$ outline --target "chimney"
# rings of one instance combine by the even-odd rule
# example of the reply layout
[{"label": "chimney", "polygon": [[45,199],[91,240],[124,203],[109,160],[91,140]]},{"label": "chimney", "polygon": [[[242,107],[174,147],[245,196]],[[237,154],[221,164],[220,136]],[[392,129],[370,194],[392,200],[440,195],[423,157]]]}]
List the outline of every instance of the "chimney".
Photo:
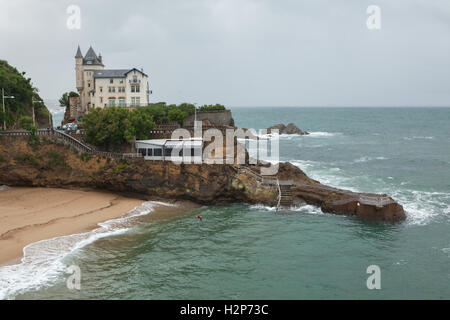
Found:
[{"label": "chimney", "polygon": [[102,62],[102,56],[100,52],[98,58],[98,59],[100,62],[101,64]]}]

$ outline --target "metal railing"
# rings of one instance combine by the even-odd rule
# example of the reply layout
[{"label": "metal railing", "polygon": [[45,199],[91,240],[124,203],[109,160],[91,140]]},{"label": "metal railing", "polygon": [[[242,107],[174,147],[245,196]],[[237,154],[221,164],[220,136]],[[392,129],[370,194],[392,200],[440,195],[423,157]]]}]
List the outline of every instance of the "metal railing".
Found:
[{"label": "metal railing", "polygon": [[[119,153],[100,151],[96,150],[91,147],[86,145],[80,141],[69,135],[61,131],[52,129],[37,129],[36,135],[42,136],[46,136],[50,137],[55,138],[70,146],[74,148],[78,151],[93,155],[105,157],[110,158],[122,159],[131,158],[143,158],[142,154],[138,153]],[[8,131],[1,131],[0,135],[9,136],[31,136],[33,132],[24,130],[10,130]]]},{"label": "metal railing", "polygon": [[278,200],[277,207],[276,211],[278,211],[280,207],[281,199],[281,190],[279,182],[279,179],[277,179],[277,185],[279,194],[278,196]]}]

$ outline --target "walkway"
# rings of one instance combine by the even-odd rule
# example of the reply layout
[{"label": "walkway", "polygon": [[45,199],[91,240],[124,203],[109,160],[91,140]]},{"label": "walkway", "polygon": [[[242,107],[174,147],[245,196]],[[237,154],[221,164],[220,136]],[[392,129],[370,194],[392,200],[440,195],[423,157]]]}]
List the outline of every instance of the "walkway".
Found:
[{"label": "walkway", "polygon": [[[118,153],[99,151],[85,144],[71,136],[61,131],[53,129],[38,129],[35,135],[41,136],[45,136],[56,140],[61,141],[66,145],[71,146],[79,152],[103,157],[119,159],[132,158],[140,158],[143,156],[138,153]],[[0,131],[0,135],[5,136],[19,137],[20,136],[30,136],[33,134],[29,131],[23,130],[11,130],[7,131]]]}]

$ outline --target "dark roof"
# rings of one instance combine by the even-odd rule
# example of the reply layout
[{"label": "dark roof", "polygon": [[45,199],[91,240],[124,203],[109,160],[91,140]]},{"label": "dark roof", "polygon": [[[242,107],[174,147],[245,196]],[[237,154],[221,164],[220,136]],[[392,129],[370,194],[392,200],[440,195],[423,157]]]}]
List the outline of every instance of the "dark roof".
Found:
[{"label": "dark roof", "polygon": [[137,69],[137,68],[133,68],[129,70],[125,73],[125,75],[132,71],[137,71],[148,77],[149,76],[142,71]]},{"label": "dark roof", "polygon": [[75,58],[83,58],[83,56],[80,49],[80,48],[79,44],[78,47],[77,52]]},{"label": "dark roof", "polygon": [[99,70],[94,72],[94,78],[125,78],[127,73],[128,73],[129,69],[106,69],[102,70]]},{"label": "dark roof", "polygon": [[85,56],[83,60],[83,64],[94,65],[103,65],[101,61],[98,58],[92,47],[90,47]]},{"label": "dark roof", "polygon": [[111,69],[99,70],[94,72],[94,78],[125,78],[129,72],[133,71],[137,71],[141,73],[146,76],[148,76],[146,74],[139,70],[135,68],[131,69]]}]

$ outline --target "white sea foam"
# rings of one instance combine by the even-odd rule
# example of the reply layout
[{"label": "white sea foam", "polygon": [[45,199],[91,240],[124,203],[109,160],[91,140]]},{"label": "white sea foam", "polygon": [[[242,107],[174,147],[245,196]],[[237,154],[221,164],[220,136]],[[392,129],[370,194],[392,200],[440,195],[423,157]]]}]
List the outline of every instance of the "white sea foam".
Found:
[{"label": "white sea foam", "polygon": [[[350,176],[338,168],[329,166],[333,164],[307,160],[290,160],[291,163],[297,166],[308,174],[311,178],[319,181],[325,184],[355,192],[363,192],[386,193],[390,195],[394,199],[404,207],[407,217],[407,223],[413,225],[422,225],[427,224],[434,219],[443,215],[450,217],[450,193],[440,192],[430,192],[407,189],[403,189],[409,182],[400,182],[401,187],[389,181],[385,181],[379,178],[375,184],[370,182],[376,178],[368,176]],[[363,190],[359,187],[364,180],[364,185],[368,184],[368,189]]]},{"label": "white sea foam", "polygon": [[[281,208],[280,211],[286,211],[299,212],[309,214],[323,214],[320,208],[316,206],[310,205],[304,204],[306,205],[292,206],[288,208]],[[257,204],[255,205],[251,205],[250,208],[255,210],[262,211],[268,211],[273,212],[277,211],[277,207],[266,206],[261,204]]]},{"label": "white sea foam", "polygon": [[450,247],[446,248],[443,248],[442,251],[447,254],[448,254],[449,259],[450,257]]},{"label": "white sea foam", "polygon": [[324,132],[319,131],[315,132],[309,132],[309,136],[312,137],[333,137],[339,135],[341,135],[341,133],[337,132]]},{"label": "white sea foam", "polygon": [[133,225],[134,218],[148,214],[153,211],[155,206],[159,205],[172,206],[177,205],[154,201],[148,201],[124,214],[122,217],[99,223],[99,227],[89,232],[82,233],[48,239],[36,242],[26,246],[23,250],[23,257],[20,264],[0,267],[0,300],[7,299],[12,299],[19,294],[31,290],[36,289],[55,282],[65,273],[68,266],[65,265],[63,259],[73,252],[90,244],[99,239],[106,237],[123,233],[130,229]]},{"label": "white sea foam", "polygon": [[293,206],[288,209],[291,211],[292,211],[310,214],[323,214],[323,213],[319,207],[311,205],[302,205],[298,206]]},{"label": "white sea foam", "polygon": [[416,225],[423,225],[427,224],[434,219],[444,215],[448,215],[444,208],[447,207],[450,200],[450,193],[436,192],[431,192],[412,190],[392,190],[391,194],[399,203],[403,205],[407,215],[407,219],[408,223]]},{"label": "white sea foam", "polygon": [[354,160],[353,162],[355,163],[359,163],[371,161],[376,160],[388,160],[388,158],[382,156],[374,157],[364,156]]},{"label": "white sea foam", "polygon": [[[333,137],[338,135],[342,135],[342,133],[336,132],[322,132],[319,131],[315,132],[309,132],[309,135],[291,134],[278,134],[274,133],[260,134],[255,134],[255,136],[261,139],[273,139],[277,138],[281,140],[290,140],[300,138],[312,137],[316,138],[320,138]],[[238,141],[242,141],[249,140],[248,138],[238,138]]]},{"label": "white sea foam", "polygon": [[276,211],[277,208],[275,207],[266,206],[262,204],[254,204],[256,205],[251,205],[250,208],[253,209],[263,211]]},{"label": "white sea foam", "polygon": [[432,136],[413,136],[411,137],[403,137],[404,140],[416,140],[421,139],[430,140],[435,138]]}]

